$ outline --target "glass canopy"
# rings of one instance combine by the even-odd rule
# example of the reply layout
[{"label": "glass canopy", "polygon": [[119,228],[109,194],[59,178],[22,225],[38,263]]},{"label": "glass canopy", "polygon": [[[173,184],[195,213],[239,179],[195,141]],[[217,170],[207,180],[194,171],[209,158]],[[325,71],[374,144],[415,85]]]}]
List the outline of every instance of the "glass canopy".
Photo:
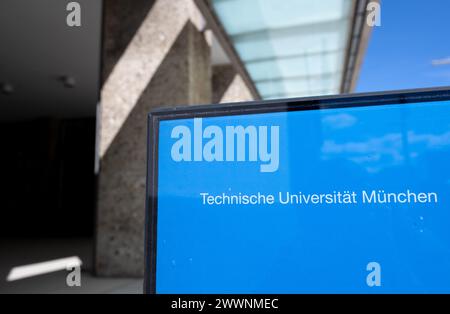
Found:
[{"label": "glass canopy", "polygon": [[342,81],[347,47],[353,12],[353,0],[211,0],[212,6],[223,26],[255,85],[262,99],[333,94],[339,93]]}]

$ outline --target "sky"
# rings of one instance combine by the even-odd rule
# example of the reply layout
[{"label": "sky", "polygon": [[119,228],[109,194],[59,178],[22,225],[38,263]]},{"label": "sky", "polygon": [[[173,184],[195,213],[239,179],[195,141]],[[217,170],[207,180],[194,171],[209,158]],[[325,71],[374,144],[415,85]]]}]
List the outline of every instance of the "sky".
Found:
[{"label": "sky", "polygon": [[[440,86],[450,86],[450,0],[381,0],[381,26],[374,27],[355,92],[363,92],[431,87]],[[433,60],[445,63],[438,66],[433,64]]]}]

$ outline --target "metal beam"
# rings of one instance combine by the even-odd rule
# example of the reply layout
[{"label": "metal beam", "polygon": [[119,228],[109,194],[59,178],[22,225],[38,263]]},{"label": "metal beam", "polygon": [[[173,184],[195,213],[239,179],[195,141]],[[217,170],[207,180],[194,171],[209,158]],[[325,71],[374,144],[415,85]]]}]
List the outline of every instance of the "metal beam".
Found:
[{"label": "metal beam", "polygon": [[307,53],[301,53],[289,55],[279,56],[264,57],[252,59],[249,59],[245,60],[245,64],[257,63],[271,61],[275,61],[280,59],[284,60],[288,59],[292,59],[305,58],[317,56],[322,56],[330,54],[335,54],[340,53],[343,49],[336,49],[332,50],[329,50],[317,52]]},{"label": "metal beam", "polygon": [[343,74],[341,84],[340,93],[350,93],[354,91],[358,78],[360,70],[368,44],[372,29],[366,22],[368,12],[367,11],[367,6],[370,1],[380,2],[378,0],[354,0],[353,17],[350,27]]},{"label": "metal beam", "polygon": [[255,80],[256,85],[257,83],[274,82],[282,81],[295,80],[303,80],[316,79],[320,79],[329,78],[335,75],[340,74],[340,70],[339,72],[326,72],[318,74],[308,75],[285,76],[281,77],[274,77],[266,79]]}]

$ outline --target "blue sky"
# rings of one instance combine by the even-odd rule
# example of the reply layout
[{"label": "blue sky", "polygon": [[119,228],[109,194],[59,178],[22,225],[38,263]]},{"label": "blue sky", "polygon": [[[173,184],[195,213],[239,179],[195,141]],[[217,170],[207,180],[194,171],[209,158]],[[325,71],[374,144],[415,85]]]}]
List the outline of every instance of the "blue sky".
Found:
[{"label": "blue sky", "polygon": [[[450,0],[429,0],[425,1],[417,0],[384,0],[381,7],[382,17],[382,26],[374,28],[360,75],[356,91],[361,92],[442,86],[450,86]],[[436,66],[432,65],[433,60],[444,60],[448,59],[447,64]]]}]

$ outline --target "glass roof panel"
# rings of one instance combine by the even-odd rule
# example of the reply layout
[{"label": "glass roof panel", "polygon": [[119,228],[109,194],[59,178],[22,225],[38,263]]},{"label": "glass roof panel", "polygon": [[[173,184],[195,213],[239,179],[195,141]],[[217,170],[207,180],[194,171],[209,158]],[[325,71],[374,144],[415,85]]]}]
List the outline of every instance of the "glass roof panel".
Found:
[{"label": "glass roof panel", "polygon": [[212,0],[212,5],[256,87],[263,98],[276,98],[322,94],[339,93],[340,89],[352,14],[353,0],[244,0]]}]

